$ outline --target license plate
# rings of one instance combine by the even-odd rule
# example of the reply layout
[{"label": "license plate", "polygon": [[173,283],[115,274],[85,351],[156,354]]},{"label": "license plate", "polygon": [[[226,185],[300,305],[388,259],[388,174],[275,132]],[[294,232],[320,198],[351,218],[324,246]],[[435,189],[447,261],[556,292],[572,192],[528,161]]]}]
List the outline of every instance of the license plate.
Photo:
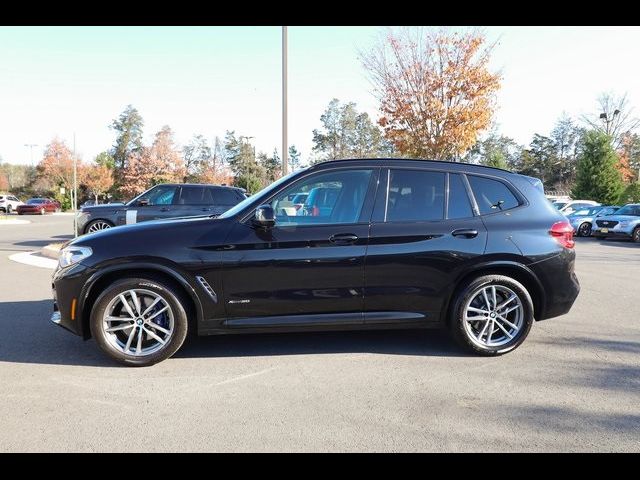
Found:
[{"label": "license plate", "polygon": [[601,228],[601,233],[608,233],[609,229],[607,228]]}]

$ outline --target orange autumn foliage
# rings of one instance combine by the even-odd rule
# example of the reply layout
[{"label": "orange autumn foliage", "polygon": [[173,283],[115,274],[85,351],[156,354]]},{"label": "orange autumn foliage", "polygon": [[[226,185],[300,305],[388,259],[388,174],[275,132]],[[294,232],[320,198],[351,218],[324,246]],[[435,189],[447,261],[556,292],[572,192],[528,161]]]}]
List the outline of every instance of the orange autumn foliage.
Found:
[{"label": "orange autumn foliage", "polygon": [[444,31],[407,30],[399,35],[390,31],[383,42],[363,57],[364,66],[369,72],[379,98],[382,115],[379,121],[387,137],[402,154],[420,158],[452,160],[458,158],[474,145],[480,132],[489,127],[495,107],[495,94],[500,87],[500,74],[489,72],[488,65],[491,48],[486,46],[484,36],[479,33],[451,34]]}]

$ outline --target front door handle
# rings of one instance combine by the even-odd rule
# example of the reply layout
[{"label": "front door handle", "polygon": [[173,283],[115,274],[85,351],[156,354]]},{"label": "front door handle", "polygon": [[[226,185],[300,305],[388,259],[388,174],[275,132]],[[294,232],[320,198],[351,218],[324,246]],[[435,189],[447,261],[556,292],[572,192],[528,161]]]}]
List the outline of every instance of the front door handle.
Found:
[{"label": "front door handle", "polygon": [[328,239],[331,243],[339,245],[346,245],[355,243],[358,239],[358,236],[353,234],[334,234]]},{"label": "front door handle", "polygon": [[478,233],[478,231],[474,229],[456,229],[458,230],[454,230],[451,234],[454,236],[459,237],[457,236],[468,238],[473,238],[477,237]]},{"label": "front door handle", "polygon": [[166,207],[164,207],[160,209],[161,212],[165,212],[170,211],[170,208]]},{"label": "front door handle", "polygon": [[210,211],[211,209],[207,207],[203,207],[202,209],[201,207],[201,211]]}]

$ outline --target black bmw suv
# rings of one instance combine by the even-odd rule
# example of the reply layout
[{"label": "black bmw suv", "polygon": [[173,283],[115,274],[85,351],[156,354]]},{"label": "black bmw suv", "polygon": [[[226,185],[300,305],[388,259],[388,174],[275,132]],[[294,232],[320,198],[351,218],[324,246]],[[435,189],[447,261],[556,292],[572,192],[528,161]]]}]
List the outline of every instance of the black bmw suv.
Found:
[{"label": "black bmw suv", "polygon": [[205,212],[210,215],[218,215],[239,203],[246,198],[243,189],[234,187],[202,184],[167,184],[156,185],[144,192],[125,204],[119,203],[83,206],[78,214],[77,221],[77,231],[78,235],[95,232],[116,226],[147,221],[197,215],[201,215]]},{"label": "black bmw suv", "polygon": [[[330,161],[290,174],[217,217],[203,216],[138,224],[101,231],[76,239],[63,249],[53,279],[54,311],[52,321],[87,339],[93,336],[105,354],[126,365],[148,366],[174,355],[190,332],[200,335],[345,329],[446,327],[464,348],[481,355],[498,355],[514,349],[523,342],[534,322],[568,313],[580,289],[574,270],[573,229],[567,220],[545,198],[540,180],[498,169],[461,163],[392,159]],[[319,206],[292,207],[289,197],[322,188],[330,192]]]}]

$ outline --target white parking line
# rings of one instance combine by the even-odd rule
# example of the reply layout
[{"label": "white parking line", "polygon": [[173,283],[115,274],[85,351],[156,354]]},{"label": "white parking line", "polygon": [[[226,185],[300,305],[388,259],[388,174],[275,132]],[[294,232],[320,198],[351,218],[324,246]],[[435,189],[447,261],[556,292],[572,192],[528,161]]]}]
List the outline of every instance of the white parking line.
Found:
[{"label": "white parking line", "polygon": [[47,269],[54,270],[57,265],[57,261],[55,260],[38,255],[38,252],[22,252],[9,256],[9,259],[16,262]]},{"label": "white parking line", "polygon": [[4,220],[0,220],[0,226],[5,225],[17,225],[28,224],[32,222],[28,220],[16,219],[8,219]]}]

